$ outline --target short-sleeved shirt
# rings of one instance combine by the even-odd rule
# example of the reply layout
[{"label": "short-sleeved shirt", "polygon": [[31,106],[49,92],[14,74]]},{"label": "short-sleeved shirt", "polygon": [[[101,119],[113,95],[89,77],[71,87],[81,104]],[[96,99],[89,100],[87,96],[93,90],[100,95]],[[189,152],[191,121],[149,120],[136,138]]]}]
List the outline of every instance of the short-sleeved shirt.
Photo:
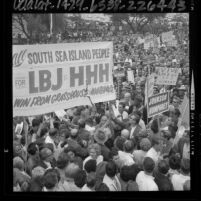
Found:
[{"label": "short-sleeved shirt", "polygon": [[154,180],[154,177],[150,175],[147,175],[144,171],[140,171],[137,176],[136,179],[136,183],[138,184],[139,190],[140,191],[158,191],[158,187]]}]

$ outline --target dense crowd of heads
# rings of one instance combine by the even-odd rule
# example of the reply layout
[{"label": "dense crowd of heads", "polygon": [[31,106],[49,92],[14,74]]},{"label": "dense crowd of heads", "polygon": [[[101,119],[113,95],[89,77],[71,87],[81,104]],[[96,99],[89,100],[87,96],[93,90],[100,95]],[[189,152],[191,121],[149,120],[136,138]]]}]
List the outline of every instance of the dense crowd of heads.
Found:
[{"label": "dense crowd of heads", "polygon": [[[121,35],[101,38],[114,41],[114,62],[116,66],[116,70],[121,70],[125,72],[125,76],[121,78],[121,85],[118,84],[118,79],[114,77],[114,83],[116,90],[120,87],[118,97],[118,104],[114,101],[95,104],[91,106],[80,106],[64,110],[67,114],[63,117],[57,117],[54,113],[31,117],[17,117],[13,118],[13,190],[25,192],[30,191],[66,191],[165,191],[190,190],[190,167],[189,128],[184,122],[180,123],[181,115],[180,106],[185,96],[188,96],[189,80],[188,47],[188,33],[184,30],[178,30],[186,32],[185,39],[186,43],[178,43],[178,47],[164,47],[158,48],[157,54],[151,49],[147,51],[139,46],[135,45],[135,41],[131,35]],[[145,102],[145,83],[148,75],[155,72],[155,67],[162,65],[169,67],[177,67],[182,69],[175,86],[165,86],[155,85],[154,90],[154,94],[160,93],[163,90],[169,91],[170,104],[169,111],[163,113],[153,118],[148,118]],[[134,71],[135,83],[128,82],[126,75],[128,68]],[[145,58],[151,58],[153,55],[155,63],[149,64],[146,63]],[[24,128],[20,131],[16,130],[16,125],[22,123]],[[112,106],[116,108],[117,113],[113,113]],[[185,129],[179,133],[181,127]],[[175,29],[177,37],[179,35]]]}]

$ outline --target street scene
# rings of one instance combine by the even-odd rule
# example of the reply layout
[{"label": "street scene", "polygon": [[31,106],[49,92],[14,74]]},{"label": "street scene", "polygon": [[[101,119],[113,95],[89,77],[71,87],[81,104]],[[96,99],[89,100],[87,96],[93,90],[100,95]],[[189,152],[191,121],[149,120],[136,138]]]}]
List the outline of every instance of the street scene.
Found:
[{"label": "street scene", "polygon": [[13,85],[13,192],[55,192],[118,191],[191,191],[190,160],[190,133],[189,106],[190,88],[189,43],[189,13],[136,13],[86,14],[55,14],[13,14],[12,21],[13,44],[12,48],[13,64],[12,71]]}]

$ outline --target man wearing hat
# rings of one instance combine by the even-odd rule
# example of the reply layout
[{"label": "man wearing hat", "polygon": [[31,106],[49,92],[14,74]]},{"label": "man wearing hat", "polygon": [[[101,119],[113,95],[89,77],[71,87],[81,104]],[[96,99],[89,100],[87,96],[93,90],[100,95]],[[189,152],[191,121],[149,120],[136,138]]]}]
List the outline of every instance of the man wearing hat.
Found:
[{"label": "man wearing hat", "polygon": [[110,150],[105,146],[105,142],[108,140],[109,136],[109,130],[104,129],[100,129],[100,128],[96,130],[94,134],[94,138],[96,142],[100,145],[101,149],[101,154],[103,157],[105,161],[108,161],[109,160],[109,156]]}]

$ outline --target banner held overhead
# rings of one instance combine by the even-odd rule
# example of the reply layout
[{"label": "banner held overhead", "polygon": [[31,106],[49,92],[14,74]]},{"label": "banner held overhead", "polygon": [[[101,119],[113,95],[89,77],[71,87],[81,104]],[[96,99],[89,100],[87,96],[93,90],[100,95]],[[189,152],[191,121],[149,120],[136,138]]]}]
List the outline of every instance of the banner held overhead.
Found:
[{"label": "banner held overhead", "polygon": [[[75,43],[35,45],[13,45],[13,116],[29,116],[38,115],[82,105],[91,105],[91,104],[87,96],[90,96],[93,103],[108,101],[116,99],[113,83],[112,73],[113,61],[113,42],[99,42],[89,43]],[[88,83],[88,90],[86,90],[86,83]]]}]

